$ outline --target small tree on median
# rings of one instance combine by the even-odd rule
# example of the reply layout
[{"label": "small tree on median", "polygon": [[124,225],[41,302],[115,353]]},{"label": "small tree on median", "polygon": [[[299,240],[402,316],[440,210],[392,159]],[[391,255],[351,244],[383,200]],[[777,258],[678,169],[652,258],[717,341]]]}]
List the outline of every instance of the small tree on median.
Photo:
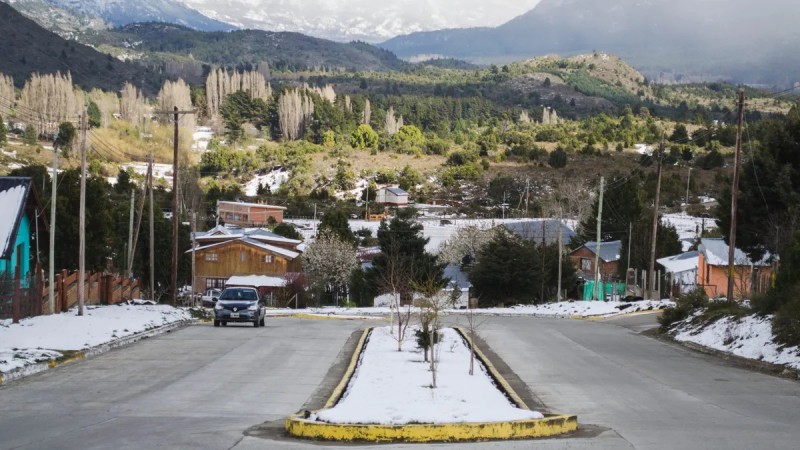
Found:
[{"label": "small tree on median", "polygon": [[318,237],[316,241],[307,248],[303,255],[303,268],[308,277],[310,285],[314,291],[321,293],[328,287],[333,293],[338,293],[341,288],[346,285],[352,273],[358,266],[357,254],[353,245],[330,232],[324,231]]}]

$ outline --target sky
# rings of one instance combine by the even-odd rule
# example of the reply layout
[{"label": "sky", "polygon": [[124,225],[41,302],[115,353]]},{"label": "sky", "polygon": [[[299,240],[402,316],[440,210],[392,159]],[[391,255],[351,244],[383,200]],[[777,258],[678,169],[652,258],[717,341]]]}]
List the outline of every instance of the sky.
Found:
[{"label": "sky", "polygon": [[295,31],[338,40],[361,39],[376,42],[402,34],[447,28],[486,26],[496,26],[532,9],[541,0],[394,0],[390,2],[381,2],[374,0],[180,0],[188,5],[211,17],[247,28],[255,28],[276,31]]}]

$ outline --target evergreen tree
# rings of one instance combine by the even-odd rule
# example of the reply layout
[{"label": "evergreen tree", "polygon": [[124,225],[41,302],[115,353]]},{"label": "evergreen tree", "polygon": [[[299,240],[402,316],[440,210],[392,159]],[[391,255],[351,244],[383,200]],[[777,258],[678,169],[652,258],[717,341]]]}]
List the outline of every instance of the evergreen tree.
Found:
[{"label": "evergreen tree", "polygon": [[424,249],[429,239],[422,236],[423,226],[415,220],[416,211],[411,208],[398,210],[397,215],[388,222],[383,221],[378,231],[378,241],[382,252],[373,259],[373,266],[367,273],[367,278],[373,293],[380,293],[388,291],[385,280],[392,278],[399,280],[395,287],[401,298],[401,304],[408,304],[412,303],[413,291],[412,286],[414,282],[429,282],[436,284],[442,282],[443,272],[443,265],[437,261],[436,256],[429,253]]},{"label": "evergreen tree", "polygon": [[520,239],[506,231],[502,230],[497,232],[494,238],[481,249],[471,270],[469,276],[476,295],[480,298],[483,305],[496,305],[502,303],[530,303],[535,295],[536,288],[539,284],[541,271],[541,259],[538,255],[535,246],[532,242]]},{"label": "evergreen tree", "polygon": [[32,124],[28,124],[25,129],[24,136],[24,142],[26,145],[33,146],[38,143],[38,133],[36,129]]},{"label": "evergreen tree", "polygon": [[325,213],[319,224],[319,232],[321,233],[327,231],[336,236],[341,240],[347,242],[354,243],[356,242],[356,238],[349,226],[348,213],[343,209],[339,208],[335,208],[325,212]]},{"label": "evergreen tree", "polygon": [[99,128],[101,125],[101,112],[98,106],[94,101],[89,101],[87,109],[88,120],[88,124],[90,128]]}]

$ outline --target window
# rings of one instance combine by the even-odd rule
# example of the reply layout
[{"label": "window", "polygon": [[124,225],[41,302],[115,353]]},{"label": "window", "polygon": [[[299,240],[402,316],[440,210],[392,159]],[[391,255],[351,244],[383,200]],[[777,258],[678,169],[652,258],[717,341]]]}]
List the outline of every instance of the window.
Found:
[{"label": "window", "polygon": [[226,279],[222,278],[206,278],[206,290],[211,289],[224,289],[226,283]]},{"label": "window", "polygon": [[581,258],[580,262],[580,266],[581,270],[586,271],[591,271],[592,269],[592,263],[591,259],[585,258]]},{"label": "window", "polygon": [[206,253],[205,256],[205,261],[215,262],[218,261],[218,254],[216,253]]},{"label": "window", "polygon": [[264,263],[271,263],[274,261],[273,256],[274,255],[264,255],[261,257],[261,261]]}]

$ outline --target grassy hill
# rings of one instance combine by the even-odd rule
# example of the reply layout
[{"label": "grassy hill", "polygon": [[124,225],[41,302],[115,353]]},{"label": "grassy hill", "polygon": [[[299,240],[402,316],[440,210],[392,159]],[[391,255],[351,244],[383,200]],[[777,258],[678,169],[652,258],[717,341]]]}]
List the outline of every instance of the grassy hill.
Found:
[{"label": "grassy hill", "polygon": [[119,91],[126,81],[130,81],[149,92],[156,92],[161,82],[162,76],[135,63],[123,62],[80,43],[65,40],[54,33],[46,30],[5,3],[0,2],[0,52],[3,56],[0,60],[0,72],[13,76],[16,86],[21,87],[32,72],[53,73],[57,71],[64,73],[70,72],[76,84],[87,90],[95,87],[110,91]]}]

